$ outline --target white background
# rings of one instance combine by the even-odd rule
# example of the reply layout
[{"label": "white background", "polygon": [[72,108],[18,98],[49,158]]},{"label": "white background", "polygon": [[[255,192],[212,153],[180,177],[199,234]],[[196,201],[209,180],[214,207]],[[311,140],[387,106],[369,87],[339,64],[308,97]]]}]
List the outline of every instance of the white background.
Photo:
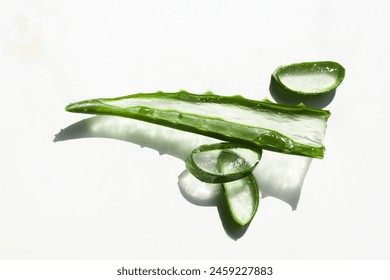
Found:
[{"label": "white background", "polygon": [[[390,258],[390,186],[388,177],[390,148],[388,141],[390,96],[388,92],[390,36],[388,11],[385,1],[298,0],[294,1],[59,1],[0,1],[0,258],[5,259],[333,259],[367,259]],[[324,160],[313,160],[304,182],[297,209],[293,211],[285,201],[269,196],[263,199],[258,212],[245,234],[235,241],[225,232],[216,208],[195,205],[184,198],[178,187],[178,177],[184,169],[184,161],[169,155],[160,155],[155,149],[143,148],[133,143],[104,138],[85,138],[53,143],[55,133],[89,116],[66,113],[63,107],[71,102],[94,97],[111,97],[140,92],[188,90],[199,94],[208,90],[225,95],[239,94],[252,99],[271,98],[268,88],[271,74],[277,66],[299,61],[335,60],[346,67],[346,77],[327,109],[331,111],[325,143],[327,150]]]}]

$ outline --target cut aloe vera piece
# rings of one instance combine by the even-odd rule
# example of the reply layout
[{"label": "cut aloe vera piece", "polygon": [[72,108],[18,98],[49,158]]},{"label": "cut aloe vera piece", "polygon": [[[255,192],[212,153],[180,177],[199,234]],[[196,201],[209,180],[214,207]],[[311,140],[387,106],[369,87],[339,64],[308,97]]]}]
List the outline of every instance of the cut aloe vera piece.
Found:
[{"label": "cut aloe vera piece", "polygon": [[136,119],[207,136],[233,143],[245,145],[253,149],[266,149],[283,153],[319,158],[323,157],[325,149],[323,145],[327,120],[330,115],[329,111],[313,109],[305,106],[289,106],[246,99],[240,96],[221,96],[210,93],[199,95],[182,91],[174,93],[165,93],[161,92],[146,94],[142,93],[115,98],[103,98],[87,100],[67,105],[66,110],[72,112],[121,116]]},{"label": "cut aloe vera piece", "polygon": [[[192,151],[192,153],[187,157],[186,162],[187,169],[197,178],[202,182],[211,183],[219,183],[232,181],[240,179],[251,173],[261,158],[261,150],[254,150],[248,149],[241,145],[230,143],[215,143],[217,144],[204,145],[200,146]],[[221,160],[224,164],[222,169],[218,167]],[[233,154],[238,156],[232,157]]]},{"label": "cut aloe vera piece", "polygon": [[253,218],[257,211],[260,199],[260,194],[254,175],[250,174],[245,177],[241,179],[231,182],[223,183],[223,187],[225,195],[229,208],[231,215],[235,222],[242,226],[248,225]]},{"label": "cut aloe vera piece", "polygon": [[[248,174],[248,175],[240,179],[234,181],[222,183],[225,196],[231,216],[236,223],[242,226],[248,225],[256,213],[259,205],[260,195],[256,180],[252,174]],[[231,172],[231,163],[241,159],[240,164],[244,166],[248,164],[240,156],[228,150],[223,150],[218,158],[218,167],[221,172]]]},{"label": "cut aloe vera piece", "polygon": [[319,62],[309,62],[297,63],[279,67],[275,71],[272,75],[271,79],[271,83],[278,87],[279,91],[287,94],[305,96],[313,96],[326,94],[335,91],[338,86],[342,83],[345,75],[345,68],[338,63],[331,61],[321,61]]}]

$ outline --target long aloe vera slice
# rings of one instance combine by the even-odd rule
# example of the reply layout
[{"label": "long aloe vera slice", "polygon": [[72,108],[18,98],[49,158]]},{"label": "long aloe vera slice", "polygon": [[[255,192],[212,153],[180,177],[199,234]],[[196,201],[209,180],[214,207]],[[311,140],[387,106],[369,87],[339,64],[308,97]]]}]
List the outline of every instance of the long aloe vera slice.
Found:
[{"label": "long aloe vera slice", "polygon": [[305,62],[292,64],[279,67],[272,73],[271,82],[274,86],[278,87],[279,91],[286,94],[302,96],[314,96],[327,94],[335,90],[343,81],[345,74],[345,70],[343,66],[336,62],[330,61],[321,61],[317,62]]},{"label": "long aloe vera slice", "polygon": [[66,110],[70,112],[122,116],[166,126],[211,137],[233,143],[241,144],[253,149],[266,149],[283,153],[319,158],[323,158],[325,149],[323,145],[327,120],[330,115],[328,111],[315,109],[304,106],[289,106],[246,99],[240,96],[221,96],[210,93],[202,94],[193,94],[183,91],[172,93],[157,92],[153,93],[142,93],[114,98],[104,98],[92,99],[74,103],[67,106]]}]

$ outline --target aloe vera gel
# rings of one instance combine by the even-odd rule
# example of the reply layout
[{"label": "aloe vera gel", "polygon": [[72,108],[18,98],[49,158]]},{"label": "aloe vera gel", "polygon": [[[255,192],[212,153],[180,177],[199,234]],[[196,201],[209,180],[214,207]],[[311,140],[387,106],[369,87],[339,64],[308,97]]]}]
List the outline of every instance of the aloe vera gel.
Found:
[{"label": "aloe vera gel", "polygon": [[272,76],[273,81],[287,94],[292,94],[310,96],[325,94],[335,90],[340,85],[344,78],[345,74],[345,68],[338,63],[330,61],[323,61],[319,62],[309,62],[299,63],[278,67],[275,71]]}]

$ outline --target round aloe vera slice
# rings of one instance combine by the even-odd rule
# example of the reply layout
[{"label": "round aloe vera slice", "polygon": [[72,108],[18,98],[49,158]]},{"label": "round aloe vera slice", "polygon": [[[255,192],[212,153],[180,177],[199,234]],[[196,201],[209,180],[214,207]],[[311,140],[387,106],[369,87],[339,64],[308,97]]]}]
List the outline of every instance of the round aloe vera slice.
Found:
[{"label": "round aloe vera slice", "polygon": [[[241,226],[245,226],[250,223],[257,211],[260,198],[260,194],[255,177],[251,174],[248,175],[240,179],[234,181],[222,183],[225,196],[230,214],[234,221]],[[223,150],[218,159],[218,167],[220,171],[230,171],[231,168],[230,163],[235,162],[241,157],[228,150]],[[245,165],[247,164],[244,160],[241,165]]]},{"label": "round aloe vera slice", "polygon": [[[254,168],[255,168],[261,157],[261,151],[256,151],[242,146],[241,144],[225,143],[219,143],[206,145],[202,145],[192,151],[192,153],[186,158],[186,167],[193,175],[201,181],[208,183],[219,183],[228,182],[240,179],[251,173]],[[219,163],[220,161],[224,162],[224,169],[219,168]],[[235,154],[234,161],[229,154]],[[224,157],[230,157],[225,159]]]},{"label": "round aloe vera slice", "polygon": [[345,75],[345,68],[338,63],[331,61],[322,61],[318,62],[305,62],[292,64],[278,67],[272,75],[271,80],[271,85],[278,88],[280,92],[292,95],[305,96],[314,96],[327,94],[335,91],[338,86],[342,83]]}]

